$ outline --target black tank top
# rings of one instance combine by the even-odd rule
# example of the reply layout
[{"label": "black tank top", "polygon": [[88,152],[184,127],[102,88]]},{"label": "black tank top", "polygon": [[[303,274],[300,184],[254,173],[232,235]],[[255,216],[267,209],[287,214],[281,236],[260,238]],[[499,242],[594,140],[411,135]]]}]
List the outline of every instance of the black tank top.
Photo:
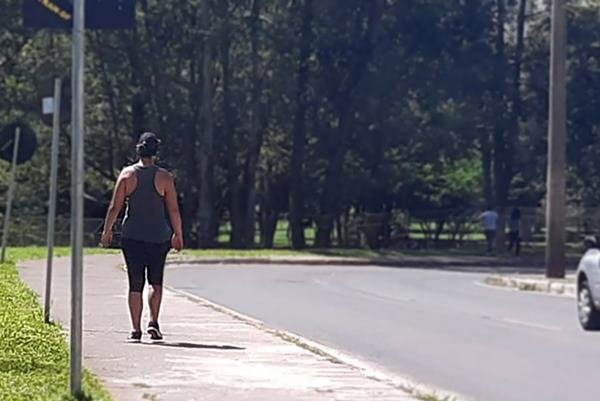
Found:
[{"label": "black tank top", "polygon": [[127,200],[127,207],[123,223],[122,238],[129,239],[153,243],[164,243],[171,239],[173,232],[166,210],[165,200],[157,191],[155,185],[155,178],[158,171],[158,166],[145,166],[136,165],[133,167],[136,172],[137,180],[137,186],[134,191]]}]

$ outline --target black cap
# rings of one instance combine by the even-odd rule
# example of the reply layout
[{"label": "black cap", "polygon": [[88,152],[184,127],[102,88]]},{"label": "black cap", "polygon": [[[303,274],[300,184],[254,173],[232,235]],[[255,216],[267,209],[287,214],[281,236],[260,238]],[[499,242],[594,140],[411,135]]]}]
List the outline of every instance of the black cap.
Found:
[{"label": "black cap", "polygon": [[138,144],[143,144],[145,143],[150,144],[155,144],[157,145],[161,143],[160,139],[154,133],[150,132],[144,132],[140,137],[138,141]]},{"label": "black cap", "polygon": [[151,157],[156,155],[158,151],[158,147],[161,142],[159,138],[154,133],[150,132],[146,132],[141,135],[136,146],[137,152],[139,156],[144,157]]}]

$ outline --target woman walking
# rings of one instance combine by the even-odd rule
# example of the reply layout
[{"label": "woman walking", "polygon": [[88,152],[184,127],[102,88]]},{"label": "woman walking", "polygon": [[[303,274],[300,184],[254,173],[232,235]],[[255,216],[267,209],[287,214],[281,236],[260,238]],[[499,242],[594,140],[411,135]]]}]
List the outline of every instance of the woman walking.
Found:
[{"label": "woman walking", "polygon": [[146,276],[149,284],[148,301],[150,312],[147,332],[152,340],[159,341],[163,338],[158,322],[162,296],[163,279],[166,256],[171,248],[180,251],[183,247],[183,237],[181,219],[177,199],[177,194],[173,178],[169,172],[156,166],[155,162],[160,142],[154,133],[143,133],[136,146],[139,161],[133,165],[124,168],[120,174],[115,186],[112,200],[107,213],[101,241],[101,246],[109,246],[113,239],[112,229],[124,205],[127,205],[122,231],[122,249],[127,266],[129,285],[129,305],[132,327],[132,331],[128,338],[129,342],[140,342],[142,337],[141,320],[143,308],[143,299],[142,295]]}]

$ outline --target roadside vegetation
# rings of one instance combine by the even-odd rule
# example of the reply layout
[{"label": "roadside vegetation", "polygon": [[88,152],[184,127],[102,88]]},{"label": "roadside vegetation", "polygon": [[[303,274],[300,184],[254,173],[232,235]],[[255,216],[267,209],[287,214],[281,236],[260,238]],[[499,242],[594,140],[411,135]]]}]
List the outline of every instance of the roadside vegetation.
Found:
[{"label": "roadside vegetation", "polygon": [[[69,353],[65,333],[59,325],[43,323],[43,314],[35,294],[20,280],[15,262],[45,257],[45,249],[40,247],[11,248],[8,253],[10,260],[0,265],[0,298],[2,305],[0,309],[0,400],[15,401],[50,400],[71,400],[69,386]],[[84,400],[112,401],[111,396],[94,376],[86,371],[84,375]],[[56,255],[61,256],[68,254],[68,248],[57,248]]]}]

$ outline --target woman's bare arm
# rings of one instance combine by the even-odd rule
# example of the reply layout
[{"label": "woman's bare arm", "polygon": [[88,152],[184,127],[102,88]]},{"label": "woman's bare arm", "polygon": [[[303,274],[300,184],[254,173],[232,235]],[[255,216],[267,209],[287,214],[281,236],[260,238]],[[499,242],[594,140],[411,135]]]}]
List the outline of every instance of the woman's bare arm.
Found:
[{"label": "woman's bare arm", "polygon": [[167,173],[168,179],[165,186],[165,201],[170,221],[174,231],[174,237],[172,243],[173,248],[179,251],[183,248],[183,236],[182,223],[179,209],[178,200],[175,184],[172,176]]},{"label": "woman's bare arm", "polygon": [[104,233],[111,232],[114,225],[124,205],[126,197],[126,175],[123,171],[119,177],[116,183],[111,202],[109,206],[105,220],[104,229]]}]

